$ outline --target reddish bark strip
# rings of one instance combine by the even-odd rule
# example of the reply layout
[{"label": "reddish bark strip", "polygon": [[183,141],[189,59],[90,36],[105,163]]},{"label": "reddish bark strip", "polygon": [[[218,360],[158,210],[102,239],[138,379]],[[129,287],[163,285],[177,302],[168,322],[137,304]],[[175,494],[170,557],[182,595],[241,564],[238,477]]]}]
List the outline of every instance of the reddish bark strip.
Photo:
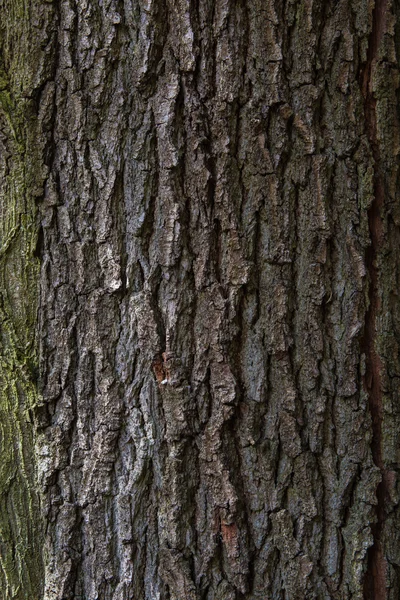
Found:
[{"label": "reddish bark strip", "polygon": [[383,240],[383,227],[381,213],[384,203],[384,184],[380,167],[380,152],[377,134],[376,101],[374,96],[372,78],[378,55],[378,51],[385,31],[387,6],[387,0],[376,1],[373,13],[373,25],[369,44],[368,59],[363,76],[363,91],[365,102],[366,127],[373,154],[375,175],[374,190],[374,199],[368,213],[371,244],[366,254],[366,262],[370,280],[369,299],[369,308],[366,315],[365,334],[363,342],[367,367],[364,384],[369,396],[369,403],[372,420],[372,453],[375,464],[380,469],[382,478],[377,490],[377,521],[372,527],[374,542],[368,552],[368,567],[364,584],[364,595],[367,600],[385,600],[387,596],[386,591],[386,573],[387,567],[381,539],[385,518],[385,502],[388,486],[388,474],[385,469],[382,453],[382,422],[383,416],[381,374],[382,363],[376,347],[376,322],[380,307],[379,292],[379,273],[377,259]]}]

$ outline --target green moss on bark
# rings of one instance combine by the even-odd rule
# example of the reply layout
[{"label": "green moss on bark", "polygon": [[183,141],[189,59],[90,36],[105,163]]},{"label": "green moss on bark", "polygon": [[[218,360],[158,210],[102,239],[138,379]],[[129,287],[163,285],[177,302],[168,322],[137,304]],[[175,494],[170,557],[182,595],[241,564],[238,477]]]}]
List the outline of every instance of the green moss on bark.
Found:
[{"label": "green moss on bark", "polygon": [[29,142],[34,136],[33,104],[27,92],[32,84],[28,71],[31,59],[28,51],[30,2],[0,2],[1,13],[8,15],[1,27],[0,62],[0,140],[1,147],[0,210],[0,413],[0,595],[3,600],[18,599],[38,600],[41,596],[43,574],[41,525],[39,501],[35,483],[35,467],[34,436],[31,415],[38,398],[35,377],[38,362],[36,336],[36,319],[38,303],[39,260],[34,255],[37,236],[37,213],[32,184],[32,172],[37,171],[36,180],[42,175],[39,165],[34,165],[36,153],[30,151]]}]

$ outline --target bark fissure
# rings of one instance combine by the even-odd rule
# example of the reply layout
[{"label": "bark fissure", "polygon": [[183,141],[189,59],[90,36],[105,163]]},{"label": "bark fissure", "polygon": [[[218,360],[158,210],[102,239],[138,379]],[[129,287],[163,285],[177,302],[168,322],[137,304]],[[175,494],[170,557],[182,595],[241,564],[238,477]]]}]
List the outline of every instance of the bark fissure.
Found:
[{"label": "bark fissure", "polygon": [[380,308],[380,276],[378,260],[383,241],[383,223],[381,214],[385,199],[384,181],[381,166],[380,146],[377,134],[377,125],[376,100],[373,89],[373,77],[379,50],[385,30],[387,10],[387,0],[377,0],[372,15],[372,29],[369,41],[368,56],[363,75],[363,93],[365,101],[365,109],[366,129],[372,152],[374,171],[374,195],[368,213],[368,220],[371,244],[366,251],[366,267],[369,278],[369,304],[365,319],[364,337],[362,345],[366,358],[366,372],[364,378],[364,385],[369,397],[369,405],[372,422],[372,440],[371,444],[373,460],[380,472],[381,478],[376,491],[376,523],[372,525],[373,543],[368,552],[368,565],[365,579],[364,592],[366,600],[386,600],[386,574],[387,566],[381,538],[385,522],[385,502],[388,495],[387,476],[382,453],[382,432],[383,410],[382,385],[382,363],[378,348],[377,335],[377,324]]}]

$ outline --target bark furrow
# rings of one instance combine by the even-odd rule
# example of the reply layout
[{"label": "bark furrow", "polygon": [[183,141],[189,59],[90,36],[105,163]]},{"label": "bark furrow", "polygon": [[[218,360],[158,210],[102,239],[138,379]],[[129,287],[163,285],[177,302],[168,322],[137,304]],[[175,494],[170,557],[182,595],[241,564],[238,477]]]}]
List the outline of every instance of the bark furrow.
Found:
[{"label": "bark furrow", "polygon": [[372,29],[369,42],[367,63],[364,68],[363,92],[365,100],[365,109],[366,127],[371,147],[374,164],[374,197],[368,215],[371,244],[366,253],[366,262],[369,279],[369,305],[366,315],[364,345],[366,357],[366,367],[365,386],[368,394],[372,421],[372,453],[375,465],[379,468],[382,477],[377,488],[376,522],[372,529],[374,541],[368,552],[368,566],[364,584],[365,598],[369,600],[386,600],[386,559],[381,537],[384,528],[385,512],[385,502],[388,495],[388,474],[384,464],[382,450],[382,436],[383,406],[381,372],[383,366],[376,347],[377,320],[380,309],[379,289],[380,281],[377,261],[382,245],[384,232],[381,213],[385,205],[385,193],[377,131],[376,101],[373,89],[373,73],[375,69],[382,40],[386,30],[387,2],[383,1],[375,5],[372,16]]}]

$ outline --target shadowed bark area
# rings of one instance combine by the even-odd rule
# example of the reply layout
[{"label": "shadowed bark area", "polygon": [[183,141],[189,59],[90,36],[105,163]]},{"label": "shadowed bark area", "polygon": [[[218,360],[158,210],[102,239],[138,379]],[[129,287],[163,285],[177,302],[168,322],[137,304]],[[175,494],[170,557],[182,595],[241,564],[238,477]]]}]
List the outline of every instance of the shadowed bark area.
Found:
[{"label": "shadowed bark area", "polygon": [[[32,383],[34,427],[25,425],[21,439],[32,473],[17,480],[16,490],[33,489],[34,467],[31,429],[35,430],[45,575],[28,565],[44,587],[35,597],[23,583],[19,597],[10,588],[4,596],[50,600],[397,600],[400,594],[399,458],[400,208],[398,193],[400,5],[392,0],[253,0],[103,0],[61,0],[57,3],[36,2],[36,21],[27,12],[26,23],[38,28],[38,60],[24,50],[20,63],[30,65],[36,78],[21,96],[25,140],[38,143],[22,156],[37,184],[26,208],[41,264],[38,327],[40,342],[40,401]],[[29,305],[30,361],[37,361],[33,340],[37,275],[31,275],[33,296],[18,295]],[[29,239],[22,236],[18,263],[38,268]],[[6,118],[2,126],[7,144],[14,144]],[[26,390],[14,402],[21,412],[26,405]],[[11,206],[6,177],[3,211]],[[8,146],[14,161],[19,155],[14,146]],[[27,41],[29,28],[17,38]]]},{"label": "shadowed bark area", "polygon": [[368,57],[363,74],[363,93],[365,100],[365,111],[366,127],[371,147],[374,163],[374,198],[368,212],[371,243],[366,253],[366,264],[370,276],[369,289],[369,304],[365,322],[365,336],[366,372],[364,385],[369,397],[369,403],[372,420],[372,453],[374,461],[381,473],[381,480],[377,489],[376,523],[372,527],[374,542],[368,551],[368,565],[364,585],[365,597],[373,599],[386,599],[386,565],[385,554],[382,542],[382,536],[385,520],[385,502],[390,493],[391,482],[383,460],[382,431],[383,407],[381,371],[383,366],[375,342],[380,303],[379,293],[380,275],[377,261],[384,239],[383,223],[381,214],[385,204],[385,188],[382,170],[377,125],[377,107],[373,79],[379,59],[378,54],[387,25],[387,5],[386,0],[374,6],[372,30],[369,38]]}]

